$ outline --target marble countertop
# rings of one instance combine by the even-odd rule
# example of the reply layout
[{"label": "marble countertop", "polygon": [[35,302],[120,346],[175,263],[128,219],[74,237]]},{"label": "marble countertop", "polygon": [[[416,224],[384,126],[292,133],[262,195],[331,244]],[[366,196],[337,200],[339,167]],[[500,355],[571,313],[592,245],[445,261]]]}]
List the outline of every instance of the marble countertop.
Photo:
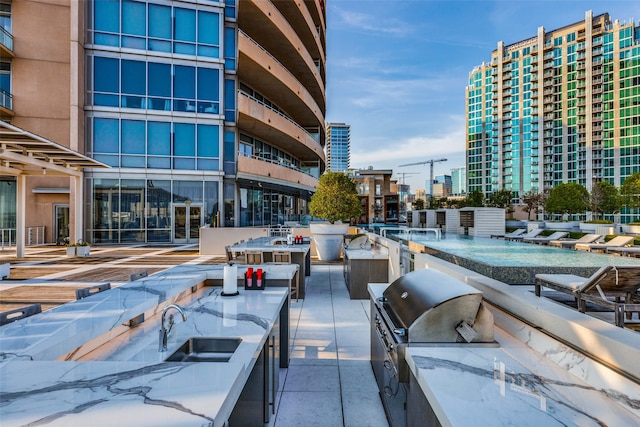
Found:
[{"label": "marble countertop", "polygon": [[[119,422],[125,419],[127,425],[146,426],[169,425],[184,426],[221,425],[228,418],[288,294],[288,288],[268,288],[262,291],[247,291],[239,288],[239,296],[221,297],[222,287],[198,287],[194,293],[191,288],[206,279],[223,279],[223,265],[178,266],[164,272],[60,307],[0,328],[0,345],[2,357],[0,364],[0,417],[3,427],[44,423],[48,425],[114,425],[109,413],[117,413]],[[203,363],[162,362],[188,338],[195,336],[214,337],[239,337],[243,340],[229,362]],[[178,314],[166,352],[158,352],[158,335],[161,307],[177,299],[188,315],[185,323]],[[293,278],[295,266],[266,266],[271,277]],[[146,321],[134,328],[122,325],[123,321],[132,318],[135,313],[146,313]],[[245,268],[238,267],[238,279],[242,277]]]},{"label": "marble countertop", "polygon": [[369,249],[353,249],[345,248],[344,251],[346,255],[349,259],[363,259],[382,260],[386,260],[389,256],[387,247],[376,246]]},{"label": "marble countertop", "polygon": [[308,252],[310,249],[310,238],[304,238],[304,243],[300,244],[295,244],[287,245],[285,237],[257,237],[259,238],[252,239],[242,243],[238,243],[230,246],[230,250],[237,252],[241,252],[247,250],[259,250],[268,251],[281,250],[293,252]]},{"label": "marble countertop", "polygon": [[[512,425],[525,426],[578,425],[582,426],[621,425],[640,425],[640,416],[637,387],[621,385],[614,375],[609,375],[609,383],[594,385],[573,372],[585,367],[582,359],[577,359],[568,353],[557,364],[548,358],[564,353],[561,345],[548,344],[546,356],[534,350],[526,343],[496,326],[493,331],[499,347],[450,343],[442,344],[415,345],[406,347],[405,358],[422,391],[432,407],[442,426],[474,425],[491,426],[505,426]],[[376,298],[382,295],[388,284],[369,284],[370,297]],[[531,340],[538,340],[531,333],[527,334]]]}]

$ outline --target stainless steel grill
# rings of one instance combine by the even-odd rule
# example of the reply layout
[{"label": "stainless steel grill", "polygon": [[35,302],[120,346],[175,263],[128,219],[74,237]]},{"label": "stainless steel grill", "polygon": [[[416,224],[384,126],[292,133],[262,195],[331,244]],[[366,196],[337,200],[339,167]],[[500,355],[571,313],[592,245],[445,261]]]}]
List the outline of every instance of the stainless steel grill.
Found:
[{"label": "stainless steel grill", "polygon": [[423,269],[406,274],[395,281],[383,292],[382,308],[388,313],[392,313],[391,317],[394,331],[407,338],[401,341],[430,343],[435,342],[492,342],[494,338],[493,333],[493,318],[482,304],[482,293],[474,288],[437,270]]},{"label": "stainless steel grill", "polygon": [[483,304],[482,292],[437,270],[429,269],[421,269],[404,275],[389,285],[380,297],[371,301],[372,320],[371,331],[371,362],[386,411],[392,425],[405,425],[406,384],[409,380],[409,368],[404,358],[405,349],[409,346],[432,345],[468,345],[470,344],[495,346],[492,314]]}]

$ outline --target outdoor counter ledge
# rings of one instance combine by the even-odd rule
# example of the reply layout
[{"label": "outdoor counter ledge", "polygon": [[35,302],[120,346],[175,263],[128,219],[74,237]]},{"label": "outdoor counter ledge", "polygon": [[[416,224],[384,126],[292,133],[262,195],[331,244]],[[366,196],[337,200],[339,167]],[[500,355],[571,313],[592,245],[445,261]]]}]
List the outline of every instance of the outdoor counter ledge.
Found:
[{"label": "outdoor counter ledge", "polygon": [[[288,303],[288,287],[274,287],[259,291],[246,291],[239,286],[240,296],[221,297],[222,286],[201,286],[206,279],[222,279],[223,265],[195,265],[178,267],[60,307],[0,328],[0,397],[0,423],[4,427],[42,423],[49,425],[114,425],[112,416],[117,415],[120,425],[152,426],[163,425],[189,426],[222,425],[228,419],[270,332],[279,317],[283,304]],[[203,363],[163,362],[172,352],[189,338],[198,337],[240,337],[242,341],[229,361]],[[166,352],[158,352],[159,313],[170,302],[177,302],[187,313],[186,323],[174,310],[167,312],[177,316]],[[295,266],[268,266],[271,277],[293,278]],[[145,312],[145,323],[129,328],[129,320]],[[239,265],[238,279],[245,270]]]}]

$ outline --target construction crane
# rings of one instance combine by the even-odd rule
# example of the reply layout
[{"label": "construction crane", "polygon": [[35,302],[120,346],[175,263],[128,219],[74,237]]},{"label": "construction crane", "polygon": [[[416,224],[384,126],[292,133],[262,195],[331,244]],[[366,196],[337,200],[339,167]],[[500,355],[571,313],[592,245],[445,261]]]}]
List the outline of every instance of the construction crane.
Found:
[{"label": "construction crane", "polygon": [[411,166],[418,165],[422,165],[429,164],[430,166],[430,177],[429,186],[430,184],[429,192],[429,196],[433,198],[433,193],[434,171],[434,163],[439,162],[443,162],[447,161],[446,157],[441,159],[433,159],[421,162],[417,162],[408,164],[399,165],[399,167]]}]

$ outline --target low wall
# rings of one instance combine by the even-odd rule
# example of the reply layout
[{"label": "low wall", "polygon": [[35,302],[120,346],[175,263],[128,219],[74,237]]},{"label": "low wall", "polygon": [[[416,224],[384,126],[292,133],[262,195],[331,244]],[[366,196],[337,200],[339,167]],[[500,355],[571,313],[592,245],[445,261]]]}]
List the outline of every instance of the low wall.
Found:
[{"label": "low wall", "polygon": [[200,255],[211,255],[226,256],[225,247],[232,245],[241,241],[259,237],[268,236],[268,227],[257,228],[239,227],[219,227],[213,228],[203,226],[200,230],[199,249]]},{"label": "low wall", "polygon": [[[632,330],[620,328],[614,325],[542,297],[535,296],[531,286],[520,287],[512,286],[450,262],[432,256],[411,251],[414,269],[433,268],[443,272],[468,284],[483,292],[485,300],[512,314],[545,333],[554,337],[589,355],[593,358],[632,378],[636,381],[640,380],[640,366],[637,362],[637,356],[640,352],[640,334]],[[395,250],[391,249],[400,243],[379,236],[371,236],[389,249],[390,263],[398,263],[398,257],[391,257]],[[389,283],[394,282],[396,275],[391,274],[392,270],[402,270],[397,266],[390,265]],[[411,246],[404,246],[403,251],[410,251]],[[505,329],[509,325],[499,325]]]}]

